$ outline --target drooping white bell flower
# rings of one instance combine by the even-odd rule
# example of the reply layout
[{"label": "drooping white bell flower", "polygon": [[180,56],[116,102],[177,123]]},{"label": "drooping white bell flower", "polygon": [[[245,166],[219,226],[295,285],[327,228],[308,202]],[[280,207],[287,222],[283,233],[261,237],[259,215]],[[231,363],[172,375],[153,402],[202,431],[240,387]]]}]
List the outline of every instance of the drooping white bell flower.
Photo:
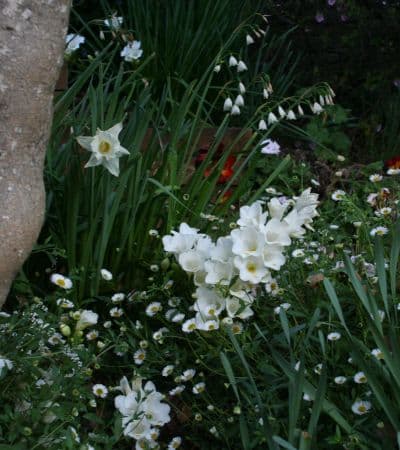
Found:
[{"label": "drooping white bell flower", "polygon": [[246,44],[249,45],[253,44],[255,42],[251,35],[247,34],[246,37]]},{"label": "drooping white bell flower", "polygon": [[84,148],[93,153],[87,163],[84,168],[102,165],[114,176],[119,176],[119,158],[124,155],[129,155],[128,150],[121,146],[118,136],[122,129],[122,123],[118,123],[109,129],[104,131],[97,128],[96,134],[93,136],[81,136],[77,137],[78,143]]},{"label": "drooping white bell flower", "polygon": [[240,111],[241,112],[239,107],[235,103],[235,106],[234,104],[231,110],[231,115],[240,115]]},{"label": "drooping white bell flower", "polygon": [[233,103],[230,97],[229,97],[225,99],[223,107],[223,111],[227,112],[232,110]]},{"label": "drooping white bell flower", "polygon": [[238,65],[238,61],[237,60],[232,54],[229,58],[229,59],[228,63],[230,67],[233,67]]},{"label": "drooping white bell flower", "polygon": [[246,90],[246,89],[243,83],[241,82],[239,82],[239,90],[240,94],[245,94]]},{"label": "drooping white bell flower", "polygon": [[115,30],[118,30],[121,26],[123,22],[123,17],[119,16],[112,16],[111,18],[107,19],[104,20],[104,23],[106,26]]},{"label": "drooping white bell flower", "polygon": [[276,116],[273,112],[270,112],[268,116],[268,125],[270,125],[274,123],[278,122],[278,118]]},{"label": "drooping white bell flower", "polygon": [[280,106],[279,105],[278,110],[279,116],[282,118],[286,117],[286,113],[284,109]]},{"label": "drooping white bell flower", "polygon": [[240,60],[237,66],[237,70],[238,72],[242,72],[248,70],[247,66],[246,65],[243,61]]},{"label": "drooping white bell flower", "polygon": [[267,125],[264,119],[262,119],[259,121],[258,128],[260,131],[264,131],[267,130]]},{"label": "drooping white bell flower", "polygon": [[294,110],[289,110],[287,114],[287,119],[290,120],[296,120],[296,116],[294,112],[292,111]]},{"label": "drooping white bell flower", "polygon": [[65,40],[67,46],[65,50],[65,55],[69,56],[80,47],[81,44],[85,42],[85,37],[78,34],[67,34]]},{"label": "drooping white bell flower", "polygon": [[240,94],[236,97],[235,101],[235,105],[240,106],[238,107],[243,107],[244,105],[244,99],[242,95]]}]

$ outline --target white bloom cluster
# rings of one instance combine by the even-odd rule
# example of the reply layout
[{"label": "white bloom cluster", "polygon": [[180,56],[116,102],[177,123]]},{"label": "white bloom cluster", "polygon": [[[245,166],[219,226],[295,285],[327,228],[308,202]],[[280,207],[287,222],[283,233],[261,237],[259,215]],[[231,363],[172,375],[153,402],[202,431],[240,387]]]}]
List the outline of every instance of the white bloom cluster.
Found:
[{"label": "white bloom cluster", "polygon": [[[268,202],[268,211],[263,211],[262,204],[258,201],[249,206],[243,206],[240,210],[240,217],[237,222],[237,226],[228,236],[220,237],[215,244],[208,235],[199,233],[197,229],[192,228],[183,222],[180,226],[179,231],[163,237],[164,250],[173,254],[183,270],[192,275],[196,286],[193,309],[196,313],[195,317],[184,322],[182,326],[183,331],[190,332],[196,329],[208,331],[219,329],[220,321],[229,325],[233,318],[246,319],[254,314],[251,308],[254,298],[255,289],[262,284],[269,285],[272,279],[271,270],[278,271],[285,263],[284,248],[291,245],[292,239],[302,237],[317,215],[318,195],[311,192],[310,187],[298,197],[282,200],[275,197]],[[220,319],[224,311],[227,317]]]},{"label": "white bloom cluster", "polygon": [[122,424],[124,428],[123,435],[131,437],[137,441],[136,448],[153,448],[156,444],[156,440],[159,434],[159,428],[170,421],[170,406],[162,401],[164,397],[161,393],[157,392],[155,385],[149,380],[142,388],[142,379],[138,378],[133,381],[131,387],[126,377],[123,377],[118,388],[124,395],[118,395],[115,399],[115,406],[122,415]]}]

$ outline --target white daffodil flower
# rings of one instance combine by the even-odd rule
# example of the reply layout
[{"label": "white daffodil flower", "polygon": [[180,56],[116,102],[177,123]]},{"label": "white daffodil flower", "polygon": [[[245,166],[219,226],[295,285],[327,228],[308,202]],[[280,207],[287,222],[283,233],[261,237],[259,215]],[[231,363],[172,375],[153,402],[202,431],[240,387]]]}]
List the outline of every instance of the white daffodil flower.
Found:
[{"label": "white daffodil flower", "polygon": [[121,146],[118,137],[119,134],[122,129],[122,124],[118,123],[109,129],[104,131],[97,128],[96,134],[93,136],[78,136],[77,139],[78,143],[84,148],[93,153],[87,163],[84,168],[102,165],[114,176],[119,176],[119,158],[124,155],[129,155],[128,150]]}]

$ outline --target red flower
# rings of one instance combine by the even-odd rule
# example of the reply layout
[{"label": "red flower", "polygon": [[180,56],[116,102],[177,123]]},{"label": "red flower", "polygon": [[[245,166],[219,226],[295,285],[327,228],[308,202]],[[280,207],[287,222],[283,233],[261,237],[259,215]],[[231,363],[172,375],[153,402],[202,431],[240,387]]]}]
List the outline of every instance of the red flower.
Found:
[{"label": "red flower", "polygon": [[385,167],[388,169],[400,169],[400,155],[398,156],[396,156],[386,161],[385,162]]}]

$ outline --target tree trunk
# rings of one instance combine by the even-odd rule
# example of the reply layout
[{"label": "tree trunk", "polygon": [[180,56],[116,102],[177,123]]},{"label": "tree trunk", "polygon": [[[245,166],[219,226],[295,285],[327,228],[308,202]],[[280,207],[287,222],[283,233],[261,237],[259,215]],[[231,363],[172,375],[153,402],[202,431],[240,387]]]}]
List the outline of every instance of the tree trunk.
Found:
[{"label": "tree trunk", "polygon": [[12,281],[35,243],[43,222],[45,202],[45,194],[43,182],[43,167],[45,153],[51,127],[53,95],[54,89],[63,60],[70,5],[69,0],[0,0],[0,248],[0,310],[5,300]]}]

